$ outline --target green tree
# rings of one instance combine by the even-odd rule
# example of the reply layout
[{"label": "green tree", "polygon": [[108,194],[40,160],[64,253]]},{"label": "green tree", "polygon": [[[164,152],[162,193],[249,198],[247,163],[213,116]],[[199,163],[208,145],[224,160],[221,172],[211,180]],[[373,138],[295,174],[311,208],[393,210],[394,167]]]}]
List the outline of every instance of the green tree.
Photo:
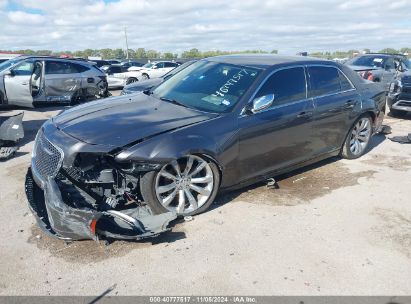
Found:
[{"label": "green tree", "polygon": [[391,48],[386,48],[379,51],[381,53],[399,53],[399,51],[395,49]]},{"label": "green tree", "polygon": [[146,50],[143,48],[138,48],[135,52],[135,58],[140,59],[148,58],[147,57]]}]

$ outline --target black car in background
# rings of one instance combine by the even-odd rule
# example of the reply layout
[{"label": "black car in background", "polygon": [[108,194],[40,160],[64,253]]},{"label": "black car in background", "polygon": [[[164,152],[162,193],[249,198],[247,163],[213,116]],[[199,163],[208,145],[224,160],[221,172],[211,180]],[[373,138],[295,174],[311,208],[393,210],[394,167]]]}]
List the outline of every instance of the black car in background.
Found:
[{"label": "black car in background", "polygon": [[350,159],[358,158],[366,152],[372,135],[381,126],[385,104],[385,93],[378,85],[364,80],[348,67],[334,62],[304,57],[288,57],[272,55],[231,55],[214,57],[195,62],[152,90],[143,93],[116,97],[83,105],[66,110],[46,122],[38,132],[33,152],[31,168],[26,179],[27,197],[41,227],[60,238],[71,239],[97,238],[103,236],[114,238],[140,238],[166,231],[168,222],[178,215],[191,215],[203,212],[212,204],[219,190],[237,188],[337,155]]},{"label": "black car in background", "polygon": [[394,81],[390,85],[387,97],[387,105],[389,108],[392,115],[400,117],[405,115],[409,112],[411,112],[411,70],[407,70],[402,73],[398,75]]},{"label": "black car in background", "polygon": [[195,60],[190,60],[180,65],[167,73],[162,77],[148,79],[141,81],[134,82],[125,86],[124,87],[121,93],[121,95],[125,95],[142,91],[153,88],[161,83],[165,80],[171,77],[193,63],[197,61]]},{"label": "black car in background", "polygon": [[375,82],[379,82],[383,85],[385,90],[388,91],[390,85],[397,75],[407,69],[411,68],[411,64],[407,57],[401,54],[370,53],[371,54],[366,54],[357,56],[349,60],[345,64],[355,71],[363,78]]},{"label": "black car in background", "polygon": [[101,67],[108,65],[110,65],[110,63],[108,61],[104,60],[91,60],[91,63],[95,64],[96,66],[100,68]]}]

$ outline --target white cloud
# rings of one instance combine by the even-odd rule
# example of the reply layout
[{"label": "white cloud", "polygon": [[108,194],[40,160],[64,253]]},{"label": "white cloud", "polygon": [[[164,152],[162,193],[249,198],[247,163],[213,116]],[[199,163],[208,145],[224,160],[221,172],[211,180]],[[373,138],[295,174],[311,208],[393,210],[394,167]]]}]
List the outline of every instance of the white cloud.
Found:
[{"label": "white cloud", "polygon": [[12,11],[14,12],[9,12],[8,15],[9,20],[13,23],[20,24],[24,26],[35,25],[41,24],[45,22],[45,17],[41,15],[28,13],[21,11]]},{"label": "white cloud", "polygon": [[[294,53],[304,50],[310,51],[361,48],[381,49],[385,47],[410,47],[409,30],[411,23],[411,1],[403,0],[349,0],[345,1],[329,0],[250,0],[246,1],[202,0],[181,0],[177,1],[161,0],[122,0],[106,3],[101,0],[73,0],[67,5],[58,0],[14,0],[22,9],[18,11],[8,12],[0,9],[0,44],[2,49],[21,49],[26,48],[64,50],[74,50],[90,48],[124,48],[124,27],[127,27],[130,48],[142,47],[164,51],[180,52],[195,47],[204,50],[218,49],[223,50],[262,49],[268,50],[277,49],[282,53]],[[5,7],[6,0],[0,0],[0,6]],[[41,14],[32,14],[33,10],[39,10]]]}]

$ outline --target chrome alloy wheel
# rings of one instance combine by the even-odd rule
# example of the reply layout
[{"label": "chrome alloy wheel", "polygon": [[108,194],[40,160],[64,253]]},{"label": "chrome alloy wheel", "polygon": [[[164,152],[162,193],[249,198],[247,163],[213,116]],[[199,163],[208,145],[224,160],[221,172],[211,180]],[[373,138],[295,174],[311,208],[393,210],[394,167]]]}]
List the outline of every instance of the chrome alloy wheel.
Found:
[{"label": "chrome alloy wheel", "polygon": [[372,130],[370,118],[366,117],[362,117],[356,124],[352,130],[351,136],[350,139],[350,150],[353,155],[358,155],[362,154],[364,150],[367,146],[371,135],[371,128]]},{"label": "chrome alloy wheel", "polygon": [[205,204],[213,192],[214,180],[213,172],[209,164],[203,159],[193,154],[188,156],[171,162],[163,167],[157,175],[155,185],[155,192],[158,199],[163,207],[178,214],[187,214],[196,210]]}]

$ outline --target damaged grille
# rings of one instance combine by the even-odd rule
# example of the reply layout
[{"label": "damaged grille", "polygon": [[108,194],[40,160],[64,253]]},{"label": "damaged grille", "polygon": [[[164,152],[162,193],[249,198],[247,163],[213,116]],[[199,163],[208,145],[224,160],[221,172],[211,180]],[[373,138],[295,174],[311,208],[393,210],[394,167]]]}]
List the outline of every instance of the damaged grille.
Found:
[{"label": "damaged grille", "polygon": [[49,177],[54,178],[57,174],[60,168],[63,155],[62,151],[47,140],[42,131],[40,130],[38,135],[36,139],[34,150],[33,161],[36,171],[45,182]]}]

